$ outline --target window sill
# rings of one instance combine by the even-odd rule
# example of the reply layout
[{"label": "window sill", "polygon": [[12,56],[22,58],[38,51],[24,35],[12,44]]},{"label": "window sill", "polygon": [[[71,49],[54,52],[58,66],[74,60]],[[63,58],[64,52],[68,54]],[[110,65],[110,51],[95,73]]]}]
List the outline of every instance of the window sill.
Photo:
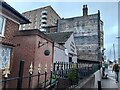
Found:
[{"label": "window sill", "polygon": [[2,38],[6,37],[4,35],[0,35],[1,39]]}]

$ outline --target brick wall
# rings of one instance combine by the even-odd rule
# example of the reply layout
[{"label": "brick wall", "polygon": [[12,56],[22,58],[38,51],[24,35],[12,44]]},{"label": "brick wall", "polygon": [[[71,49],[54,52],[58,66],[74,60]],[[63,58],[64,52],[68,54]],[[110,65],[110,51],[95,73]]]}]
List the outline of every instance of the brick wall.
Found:
[{"label": "brick wall", "polygon": [[4,34],[5,36],[6,37],[2,38],[2,42],[5,43],[10,44],[14,44],[13,40],[14,32],[15,32],[19,30],[19,24],[16,23],[9,19],[6,19],[5,30]]},{"label": "brick wall", "polygon": [[[38,43],[39,41],[44,42],[46,42],[46,40],[38,36],[36,36],[36,43],[35,52],[35,56],[34,61],[35,59],[34,64],[34,69],[35,69],[34,73],[37,74],[38,73],[37,68],[38,70],[38,64],[42,65],[41,66],[41,73],[44,73],[45,71],[45,66],[47,63],[47,72],[50,73],[51,67],[51,65],[53,61],[53,52],[52,54],[53,50],[52,44],[53,45],[51,42],[47,42],[49,43],[44,45],[43,46],[38,48]],[[44,51],[47,49],[51,50],[50,51],[50,55],[49,56],[45,56],[44,53]],[[33,86],[36,86],[37,84],[36,80],[38,79],[36,78],[37,79],[33,81]],[[43,81],[45,77],[43,74],[40,79],[40,81]],[[50,75],[50,74],[48,74],[47,77],[48,80]]]},{"label": "brick wall", "polygon": [[[19,37],[15,37],[14,40],[16,46],[14,50],[14,57],[11,73],[11,77],[17,77],[19,72],[19,66],[20,60],[24,60],[25,61],[24,70],[24,76],[28,76],[29,75],[28,71],[29,73],[29,67],[31,62],[34,62],[34,58],[35,48],[35,38],[32,37],[32,36],[28,38],[27,36],[17,36]],[[15,88],[17,84],[17,80],[15,84],[15,82],[10,84],[11,89],[12,88]],[[24,85],[26,84],[24,83],[23,82],[23,87],[26,87]],[[28,82],[27,78],[25,81]],[[28,83],[26,83],[27,85],[28,87]]]},{"label": "brick wall", "polygon": [[[4,46],[5,45],[9,47],[9,45],[12,49],[12,51],[10,59],[10,72],[12,68],[13,59],[14,51],[14,46],[13,48],[14,44],[14,33],[17,31],[19,31],[19,24],[18,24],[15,22],[7,18],[6,17],[5,29],[4,33],[4,37],[0,37],[1,38],[3,39],[0,41],[0,44],[1,42]],[[0,74],[1,74],[2,74],[2,70],[1,69]],[[1,81],[2,76],[0,79]],[[9,83],[11,83],[10,81]],[[14,69],[15,71],[15,68]],[[0,75],[0,76],[1,76],[1,75]]]},{"label": "brick wall", "polygon": [[[15,42],[16,48],[15,46],[14,53],[14,59],[11,72],[11,77],[15,77],[18,76],[19,66],[19,64],[20,60],[24,60],[25,61],[24,70],[24,76],[29,76],[29,69],[31,62],[33,63],[34,73],[32,74],[36,75],[34,74],[38,74],[37,67],[38,69],[38,65],[40,62],[41,66],[41,73],[43,73],[45,69],[45,65],[47,62],[48,68],[48,72],[50,72],[50,65],[51,67],[53,57],[52,52],[53,48],[52,45],[53,45],[52,43],[48,41],[48,44],[43,45],[42,47],[38,48],[38,44],[39,40],[41,42],[45,42],[47,41],[39,36],[35,35],[26,36],[24,35],[22,36],[15,36],[14,40]],[[32,80],[32,86],[33,88],[37,86],[37,77],[34,77]],[[24,79],[23,82],[23,88],[27,88],[28,86],[28,81],[29,83],[28,79]],[[50,52],[51,52],[49,56],[45,56],[44,53],[45,50],[48,49],[49,47]],[[17,81],[13,82],[15,83],[11,83],[9,84],[11,88],[14,87],[16,87],[17,83]],[[44,76],[41,76],[40,81],[44,80]],[[46,77],[49,78],[49,77],[50,76]]]}]

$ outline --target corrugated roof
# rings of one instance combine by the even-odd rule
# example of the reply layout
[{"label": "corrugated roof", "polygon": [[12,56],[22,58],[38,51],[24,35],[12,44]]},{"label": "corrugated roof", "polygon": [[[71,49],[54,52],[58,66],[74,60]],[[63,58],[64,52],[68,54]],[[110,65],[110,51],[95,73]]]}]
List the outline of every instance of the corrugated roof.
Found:
[{"label": "corrugated roof", "polygon": [[47,33],[46,36],[47,34],[49,38],[50,37],[54,42],[61,43],[65,43],[69,38],[73,32],[58,32],[56,33]]}]

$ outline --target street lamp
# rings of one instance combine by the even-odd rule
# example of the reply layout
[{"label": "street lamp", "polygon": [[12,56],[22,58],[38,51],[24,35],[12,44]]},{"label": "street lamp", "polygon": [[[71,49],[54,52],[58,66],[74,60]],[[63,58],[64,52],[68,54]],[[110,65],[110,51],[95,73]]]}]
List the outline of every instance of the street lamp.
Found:
[{"label": "street lamp", "polygon": [[[118,46],[118,62],[120,65],[120,53],[119,55],[120,51],[119,49],[120,49],[119,45]],[[118,45],[119,43],[120,37],[119,35],[118,37],[115,37],[118,39]]]}]

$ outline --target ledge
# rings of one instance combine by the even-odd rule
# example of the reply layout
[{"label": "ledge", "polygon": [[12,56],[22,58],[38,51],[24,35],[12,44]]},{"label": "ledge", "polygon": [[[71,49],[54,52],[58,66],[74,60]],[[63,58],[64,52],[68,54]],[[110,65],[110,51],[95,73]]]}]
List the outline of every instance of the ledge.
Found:
[{"label": "ledge", "polygon": [[75,88],[80,88],[84,87],[84,85],[92,79],[95,75],[94,74],[89,77],[83,80],[82,83],[80,81],[77,87]]}]

